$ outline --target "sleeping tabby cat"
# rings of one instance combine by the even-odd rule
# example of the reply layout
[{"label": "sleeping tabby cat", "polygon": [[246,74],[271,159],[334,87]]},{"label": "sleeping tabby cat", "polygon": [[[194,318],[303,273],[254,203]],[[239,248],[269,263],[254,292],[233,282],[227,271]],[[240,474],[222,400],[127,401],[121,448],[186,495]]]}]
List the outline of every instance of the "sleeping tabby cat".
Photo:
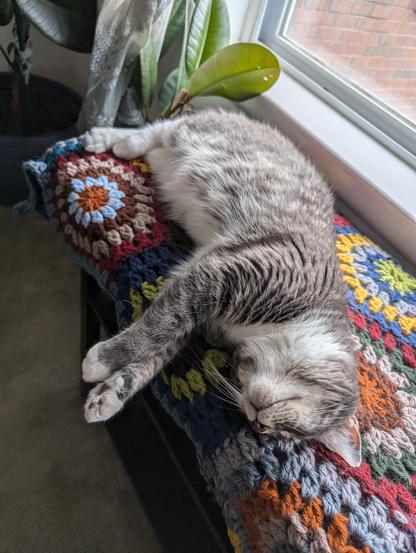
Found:
[{"label": "sleeping tabby cat", "polygon": [[104,421],[119,411],[127,400],[150,381],[181,348],[195,329],[210,327],[220,331],[234,347],[238,386],[226,385],[256,431],[301,439],[318,439],[356,467],[361,461],[359,431],[354,415],[358,400],[356,365],[345,308],[344,290],[335,255],[335,234],[332,222],[333,202],[331,191],[315,167],[277,130],[239,114],[207,110],[173,120],[157,122],[141,130],[94,128],[85,136],[87,150],[97,153],[112,149],[117,156],[127,159],[146,156],[171,219],[182,226],[197,245],[193,255],[176,269],[159,296],[139,320],[118,335],[91,348],[83,363],[83,378],[89,382],[101,381],[90,393],[85,406],[85,415],[88,422]]}]

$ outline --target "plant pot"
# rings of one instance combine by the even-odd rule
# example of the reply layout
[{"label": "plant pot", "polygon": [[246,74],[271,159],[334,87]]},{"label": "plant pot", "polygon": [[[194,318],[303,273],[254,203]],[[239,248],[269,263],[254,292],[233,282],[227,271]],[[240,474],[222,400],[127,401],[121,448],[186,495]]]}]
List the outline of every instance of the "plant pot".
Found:
[{"label": "plant pot", "polygon": [[33,119],[30,134],[26,131],[21,134],[11,131],[13,121],[10,106],[11,91],[13,79],[11,73],[0,73],[0,205],[11,206],[26,198],[28,192],[21,166],[23,160],[39,157],[51,144],[57,141],[77,135],[76,123],[81,105],[81,97],[64,85],[39,76],[32,76],[30,88]]}]

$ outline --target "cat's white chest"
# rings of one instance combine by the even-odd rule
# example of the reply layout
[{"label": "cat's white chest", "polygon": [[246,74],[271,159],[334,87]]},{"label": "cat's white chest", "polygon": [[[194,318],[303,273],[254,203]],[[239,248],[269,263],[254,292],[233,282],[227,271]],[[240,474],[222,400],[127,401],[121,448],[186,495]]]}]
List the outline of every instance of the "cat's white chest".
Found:
[{"label": "cat's white chest", "polygon": [[195,185],[192,179],[192,173],[195,161],[190,158],[179,157],[166,147],[160,147],[150,151],[146,156],[157,182],[162,201],[168,206],[170,217],[184,228],[195,243],[202,246],[207,245],[219,229],[218,223],[213,216],[209,204],[212,200],[203,194]]}]

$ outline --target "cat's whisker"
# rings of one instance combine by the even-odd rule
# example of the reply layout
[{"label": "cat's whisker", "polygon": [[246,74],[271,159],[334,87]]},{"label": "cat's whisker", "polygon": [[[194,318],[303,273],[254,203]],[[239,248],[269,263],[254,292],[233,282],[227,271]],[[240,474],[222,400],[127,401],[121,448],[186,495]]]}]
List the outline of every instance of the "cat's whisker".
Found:
[{"label": "cat's whisker", "polygon": [[234,403],[235,405],[239,406],[238,398],[233,394],[225,387],[211,378],[204,375],[213,388],[214,388],[224,396]]},{"label": "cat's whisker", "polygon": [[231,396],[232,398],[237,400],[241,398],[242,395],[240,391],[223,376],[213,364],[212,364],[210,368],[215,377],[208,372],[210,371],[200,371],[207,380],[211,382],[211,384],[217,387],[217,388],[221,388]]},{"label": "cat's whisker", "polygon": [[239,391],[224,385],[222,387],[224,391],[225,392],[236,401],[242,400],[241,399],[241,394]]},{"label": "cat's whisker", "polygon": [[[222,392],[227,394],[231,399],[238,401],[241,397],[241,392],[228,380],[223,376],[212,362],[210,368],[213,374],[214,373],[218,381],[213,377],[209,376],[209,371],[203,371],[199,370],[211,384],[215,386],[219,389],[222,388]],[[199,345],[195,341],[191,341],[189,345],[197,355],[202,360],[205,355],[205,353]],[[231,367],[231,364],[227,359],[225,364]]]},{"label": "cat's whisker", "polygon": [[225,399],[237,407],[240,408],[240,405],[238,401],[235,397],[229,394],[223,389],[211,383],[211,384],[221,395]]},{"label": "cat's whisker", "polygon": [[239,398],[226,387],[221,382],[218,382],[211,378],[206,375],[205,376],[212,386],[219,390],[220,391],[225,395],[236,402]]},{"label": "cat's whisker", "polygon": [[223,397],[220,396],[212,392],[207,390],[207,394],[208,393],[213,396],[224,402],[233,406],[232,408],[230,407],[224,407],[234,411],[240,411],[241,413],[241,409],[237,405],[230,401],[229,401]]}]

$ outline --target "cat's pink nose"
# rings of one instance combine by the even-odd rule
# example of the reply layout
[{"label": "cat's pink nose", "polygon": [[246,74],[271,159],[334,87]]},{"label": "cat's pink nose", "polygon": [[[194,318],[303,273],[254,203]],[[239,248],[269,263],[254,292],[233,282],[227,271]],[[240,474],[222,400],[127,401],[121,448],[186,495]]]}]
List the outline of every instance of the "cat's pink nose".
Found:
[{"label": "cat's pink nose", "polygon": [[256,420],[252,423],[255,430],[260,433],[265,433],[267,430],[267,426],[264,425],[257,420]]}]

